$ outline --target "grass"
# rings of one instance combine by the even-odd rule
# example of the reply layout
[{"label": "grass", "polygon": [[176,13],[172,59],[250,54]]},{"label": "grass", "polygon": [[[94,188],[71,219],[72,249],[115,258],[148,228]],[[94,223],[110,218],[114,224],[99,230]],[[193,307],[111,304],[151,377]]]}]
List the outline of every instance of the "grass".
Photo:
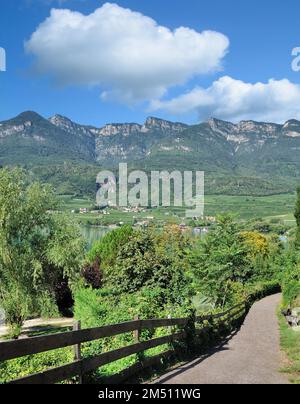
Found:
[{"label": "grass", "polygon": [[48,326],[46,327],[35,327],[34,330],[30,331],[26,333],[26,336],[30,338],[33,337],[41,336],[45,336],[62,333],[72,331],[72,327],[62,327],[52,326]]},{"label": "grass", "polygon": [[[295,199],[295,194],[285,194],[279,195],[258,197],[244,196],[209,195],[205,196],[205,216],[215,216],[222,213],[236,213],[239,218],[243,220],[247,220],[256,218],[271,219],[279,219],[286,224],[294,225],[295,221],[293,216],[290,212],[294,211]],[[145,212],[136,213],[134,212],[125,213],[117,209],[108,209],[109,215],[102,215],[95,213],[80,214],[74,213],[75,216],[81,224],[93,224],[102,225],[117,224],[121,222],[128,224],[133,224],[134,220],[139,221],[147,220],[149,216],[153,217],[155,222],[170,223],[180,223],[185,220],[185,208],[179,208],[171,207],[169,208],[163,208],[149,209]],[[91,199],[76,199],[69,196],[64,196],[60,198],[64,204],[63,209],[69,212],[83,208],[93,209],[95,201]]]},{"label": "grass", "polygon": [[280,332],[281,348],[285,353],[287,358],[287,362],[281,370],[282,372],[287,374],[290,382],[296,384],[300,384],[300,332],[296,331],[289,327],[281,313],[279,313]]},{"label": "grass", "polygon": [[214,216],[218,213],[234,212],[238,214],[241,219],[246,219],[261,218],[265,219],[278,218],[289,221],[294,219],[290,212],[294,210],[295,202],[295,195],[291,194],[286,194],[284,195],[279,195],[258,197],[244,196],[218,196],[208,195],[205,199],[205,214],[208,216]]}]

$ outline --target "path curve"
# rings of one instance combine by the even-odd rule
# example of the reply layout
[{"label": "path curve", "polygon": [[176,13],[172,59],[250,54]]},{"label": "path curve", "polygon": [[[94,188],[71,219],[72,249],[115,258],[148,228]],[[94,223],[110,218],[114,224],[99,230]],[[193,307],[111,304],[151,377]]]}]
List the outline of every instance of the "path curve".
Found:
[{"label": "path curve", "polygon": [[[48,328],[55,327],[59,328],[62,327],[72,327],[73,323],[74,323],[74,319],[70,318],[66,318],[48,319],[36,318],[38,319],[29,320],[25,321],[22,327],[22,334],[23,336],[30,332],[45,330]],[[0,339],[8,335],[10,329],[5,325],[4,316],[1,320],[1,310],[0,312]]]},{"label": "path curve", "polygon": [[208,354],[178,368],[163,376],[154,383],[161,384],[276,384],[288,384],[287,378],[278,372],[281,365],[280,338],[278,321],[276,311],[282,295],[278,294],[263,299],[253,305],[239,331],[231,336],[220,346],[211,350]]}]

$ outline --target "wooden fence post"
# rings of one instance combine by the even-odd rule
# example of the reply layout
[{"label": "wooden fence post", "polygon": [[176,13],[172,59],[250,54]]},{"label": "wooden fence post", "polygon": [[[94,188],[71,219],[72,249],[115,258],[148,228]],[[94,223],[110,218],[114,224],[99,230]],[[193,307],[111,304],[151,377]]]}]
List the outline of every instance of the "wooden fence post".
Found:
[{"label": "wooden fence post", "polygon": [[[140,343],[141,331],[140,326],[138,326],[138,327],[133,333],[134,339],[134,341],[136,344]],[[143,363],[144,357],[144,352],[139,352],[137,355],[138,361],[141,363]],[[140,319],[138,315],[134,317],[135,322],[136,321],[139,321]]]},{"label": "wooden fence post", "polygon": [[[171,326],[168,327],[168,332],[171,334],[173,334],[173,327]],[[170,315],[168,315],[168,319],[171,319],[173,317]]]},{"label": "wooden fence post", "polygon": [[[78,361],[81,360],[81,344],[79,343],[75,345],[74,346],[74,361]],[[73,325],[73,331],[77,331],[81,330],[81,322],[79,321],[75,321]],[[79,384],[83,384],[83,377],[82,372],[79,376]]]},{"label": "wooden fence post", "polygon": [[[140,328],[138,327],[133,333],[134,341],[135,343],[139,343],[140,341]],[[137,321],[139,321],[139,316],[137,316],[139,315],[135,316],[134,320]]]}]

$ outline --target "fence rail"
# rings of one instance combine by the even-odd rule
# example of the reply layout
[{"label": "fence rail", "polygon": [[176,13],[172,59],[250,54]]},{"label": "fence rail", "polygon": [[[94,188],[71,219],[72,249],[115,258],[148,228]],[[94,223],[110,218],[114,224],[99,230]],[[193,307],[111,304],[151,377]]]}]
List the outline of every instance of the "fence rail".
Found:
[{"label": "fence rail", "polygon": [[[187,334],[184,328],[189,323],[189,318],[170,318],[166,319],[158,319],[142,320],[138,319],[124,323],[82,330],[77,326],[75,330],[52,335],[34,337],[25,339],[2,342],[0,344],[0,362],[17,358],[24,356],[36,354],[60,348],[71,346],[75,346],[75,361],[66,365],[47,370],[36,374],[27,376],[10,382],[12,384],[52,384],[77,376],[81,379],[83,375],[102,366],[131,355],[135,354],[169,343],[185,339]],[[115,336],[130,332],[134,333],[136,343],[89,358],[82,359],[80,349],[82,343],[93,341],[103,338]],[[224,318],[222,321],[227,321],[241,314],[245,309],[245,303],[241,303],[224,312],[205,316],[200,316],[195,318],[195,324],[204,324],[205,321],[211,321]],[[142,342],[139,341],[140,332],[145,329],[154,329],[164,327],[173,327],[176,326],[184,327],[181,331],[157,338]],[[145,363],[138,363],[132,366],[130,371],[140,369],[161,359],[166,353],[148,359]],[[210,327],[205,327],[196,331],[197,336],[207,331]]]}]

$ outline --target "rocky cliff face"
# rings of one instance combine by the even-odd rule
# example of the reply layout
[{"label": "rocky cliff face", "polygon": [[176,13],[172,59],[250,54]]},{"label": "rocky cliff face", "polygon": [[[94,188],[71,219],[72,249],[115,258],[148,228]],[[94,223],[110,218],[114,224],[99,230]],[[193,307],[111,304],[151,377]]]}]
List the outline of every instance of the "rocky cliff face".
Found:
[{"label": "rocky cliff face", "polygon": [[149,132],[154,131],[158,131],[162,133],[168,133],[166,134],[172,133],[174,134],[183,132],[184,130],[188,128],[188,125],[186,125],[182,123],[175,123],[153,117],[148,117],[143,127],[143,130]]},{"label": "rocky cliff face", "polygon": [[138,160],[150,154],[152,147],[159,144],[160,140],[163,138],[175,136],[177,134],[181,133],[188,128],[188,126],[180,123],[174,123],[153,117],[149,117],[143,125],[133,123],[129,124],[109,124],[99,130],[96,134],[96,158],[99,163],[105,161],[112,162],[123,161],[127,159]]},{"label": "rocky cliff face", "polygon": [[88,129],[80,125],[75,124],[65,118],[58,116],[53,117],[48,120],[39,115],[34,112],[29,111],[21,114],[15,118],[0,123],[0,157],[2,162],[10,164],[22,164],[42,162],[47,163],[54,161],[76,160],[93,161],[95,158],[95,137]]},{"label": "rocky cliff face", "polygon": [[26,112],[8,121],[0,122],[0,161],[10,164],[34,164],[37,158],[41,162],[64,161],[71,160],[76,162],[97,163],[106,166],[114,165],[121,161],[125,161],[145,167],[205,169],[211,172],[240,173],[248,173],[259,176],[261,172],[274,174],[300,176],[300,159],[297,154],[300,149],[300,121],[291,120],[282,125],[249,121],[243,121],[236,124],[212,118],[203,124],[189,126],[181,123],[175,123],[153,117],[149,117],[144,124],[130,123],[108,124],[101,128],[77,124],[65,117],[57,114],[47,120],[33,112]]},{"label": "rocky cliff face", "polygon": [[284,124],[282,128],[282,132],[285,136],[293,138],[297,138],[300,137],[300,122],[296,120],[289,120]]},{"label": "rocky cliff face", "polygon": [[189,126],[181,123],[175,123],[152,117],[148,117],[144,125],[140,125],[135,123],[129,123],[121,124],[123,123],[109,124],[105,125],[104,127],[93,132],[99,136],[113,136],[120,135],[126,137],[137,134],[143,134],[151,133],[155,131],[159,131],[161,133],[179,133],[186,129]]},{"label": "rocky cliff face", "polygon": [[55,126],[65,131],[70,133],[88,137],[93,138],[94,138],[94,134],[93,136],[91,129],[93,128],[87,126],[81,125],[75,123],[69,119],[60,115],[56,115],[54,116],[49,118],[49,122]]},{"label": "rocky cliff face", "polygon": [[218,133],[225,137],[229,142],[239,143],[252,142],[258,139],[265,139],[276,138],[281,135],[283,126],[281,125],[270,123],[262,123],[251,121],[241,121],[240,123],[236,124],[215,119],[210,119],[207,123],[213,132]]},{"label": "rocky cliff face", "polygon": [[99,136],[110,137],[114,136],[119,135],[126,137],[137,133],[141,133],[142,131],[142,126],[137,124],[132,123],[134,124],[108,124],[106,125],[102,128],[98,130],[95,130],[94,133]]}]

